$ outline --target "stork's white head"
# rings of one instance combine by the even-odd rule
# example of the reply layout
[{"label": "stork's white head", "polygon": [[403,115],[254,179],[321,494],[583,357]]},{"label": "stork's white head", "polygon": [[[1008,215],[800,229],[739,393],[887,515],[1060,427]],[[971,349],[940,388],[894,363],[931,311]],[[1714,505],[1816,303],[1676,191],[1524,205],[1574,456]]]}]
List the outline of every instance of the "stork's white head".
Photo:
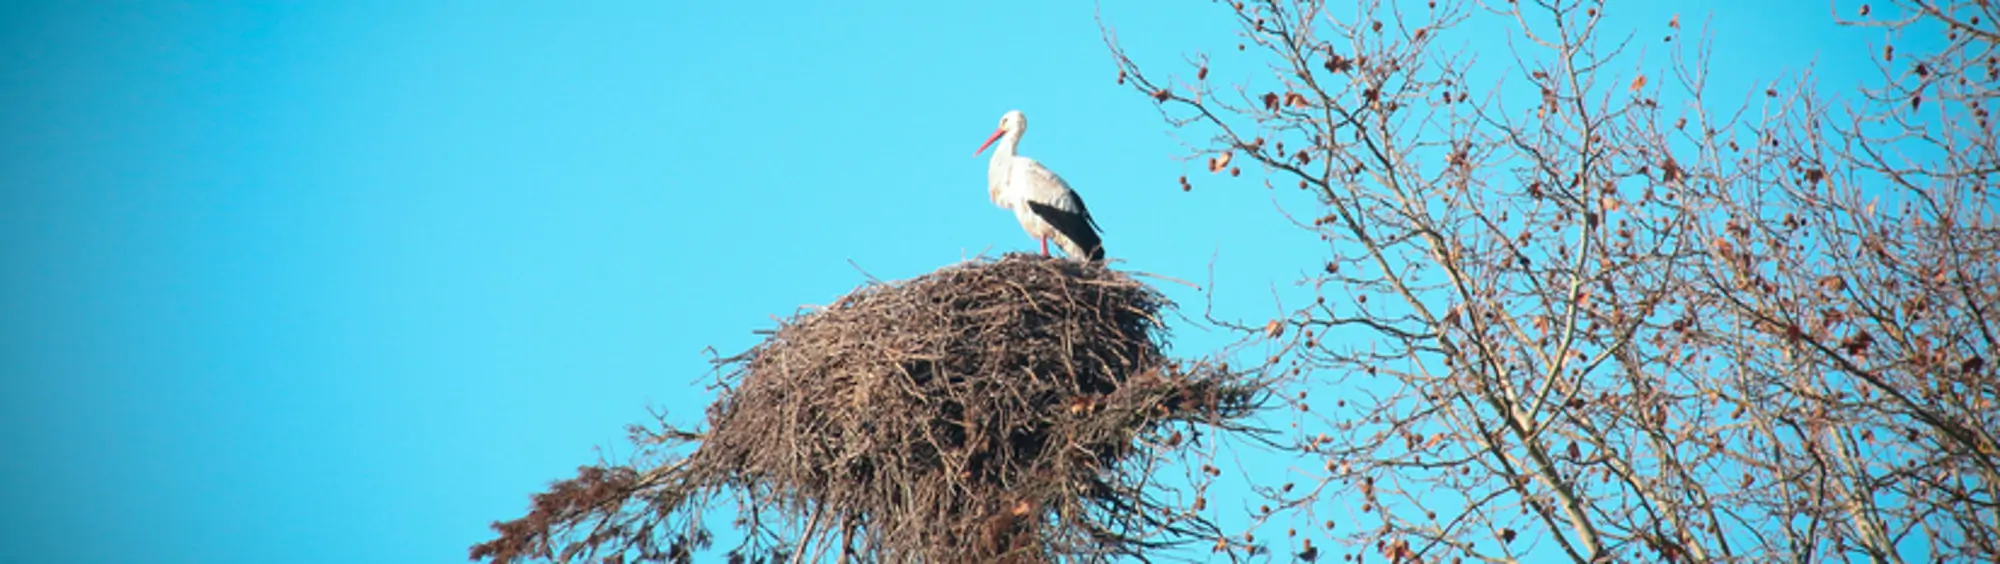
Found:
[{"label": "stork's white head", "polygon": [[1026,127],[1026,120],[1024,114],[1018,110],[1012,110],[1003,115],[997,128],[989,137],[975,152],[976,157],[997,140],[1010,133],[1012,138],[1017,140],[1024,134]]},{"label": "stork's white head", "polygon": [[1018,110],[1010,110],[1002,116],[997,129],[1000,131],[1010,131],[1018,135],[1024,133],[1026,128],[1026,119],[1024,114]]}]

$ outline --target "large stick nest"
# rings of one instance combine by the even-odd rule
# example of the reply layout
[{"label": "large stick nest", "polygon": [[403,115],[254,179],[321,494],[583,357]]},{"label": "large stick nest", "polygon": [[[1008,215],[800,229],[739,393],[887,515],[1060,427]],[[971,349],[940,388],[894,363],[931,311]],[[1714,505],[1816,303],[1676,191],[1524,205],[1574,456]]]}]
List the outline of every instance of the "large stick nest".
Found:
[{"label": "large stick nest", "polygon": [[721,361],[723,394],[708,411],[708,432],[649,432],[652,445],[699,444],[693,454],[648,468],[594,467],[538,496],[530,516],[494,526],[502,538],[474,547],[474,559],[630,557],[682,561],[711,538],[698,525],[708,500],[728,491],[740,504],[735,524],[746,536],[731,558],[774,561],[799,551],[867,561],[986,562],[1092,561],[1134,554],[1193,537],[1214,538],[1214,525],[1159,499],[1166,490],[1150,479],[1164,454],[1186,447],[1181,431],[1199,425],[1231,429],[1255,408],[1255,385],[1222,369],[1172,361],[1163,354],[1160,316],[1169,305],[1157,290],[1099,264],[1014,255],[998,261],[968,263],[898,284],[865,286],[822,310],[797,316],[743,355]]}]

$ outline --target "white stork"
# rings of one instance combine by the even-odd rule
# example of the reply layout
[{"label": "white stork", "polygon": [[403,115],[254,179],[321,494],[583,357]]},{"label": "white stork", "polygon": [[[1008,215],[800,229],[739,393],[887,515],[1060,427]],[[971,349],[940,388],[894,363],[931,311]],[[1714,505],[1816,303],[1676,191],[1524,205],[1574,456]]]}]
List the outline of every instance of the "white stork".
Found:
[{"label": "white stork", "polygon": [[1025,116],[1016,109],[1003,115],[996,130],[975,152],[975,157],[999,140],[989,166],[989,196],[997,206],[1013,210],[1024,231],[1041,242],[1043,256],[1049,255],[1048,244],[1052,238],[1069,257],[1102,260],[1104,255],[1098,227],[1080,197],[1064,180],[1035,160],[1017,155],[1016,151],[1026,128]]}]

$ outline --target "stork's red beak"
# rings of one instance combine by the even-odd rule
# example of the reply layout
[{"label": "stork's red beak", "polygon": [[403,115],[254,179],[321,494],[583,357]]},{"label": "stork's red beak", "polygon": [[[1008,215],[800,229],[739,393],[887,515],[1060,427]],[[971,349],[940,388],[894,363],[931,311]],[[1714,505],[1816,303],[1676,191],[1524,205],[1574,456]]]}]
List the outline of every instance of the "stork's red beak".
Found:
[{"label": "stork's red beak", "polygon": [[1004,129],[996,129],[988,139],[976,150],[974,155],[975,157],[982,153],[989,146],[1004,135],[1005,131]]}]

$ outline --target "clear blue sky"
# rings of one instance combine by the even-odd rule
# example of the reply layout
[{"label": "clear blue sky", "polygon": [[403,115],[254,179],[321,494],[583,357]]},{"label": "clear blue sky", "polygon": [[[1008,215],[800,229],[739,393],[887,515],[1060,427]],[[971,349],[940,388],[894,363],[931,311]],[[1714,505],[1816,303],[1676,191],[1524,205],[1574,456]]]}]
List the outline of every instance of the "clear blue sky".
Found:
[{"label": "clear blue sky", "polygon": [[[1010,215],[986,201],[983,160],[970,155],[1006,109],[1023,109],[1033,123],[1022,150],[1052,166],[1085,195],[1123,266],[1202,282],[1216,257],[1220,314],[1261,319],[1277,311],[1270,289],[1315,263],[1317,241],[1278,222],[1257,182],[1195,175],[1196,191],[1180,193],[1174,177],[1194,172],[1148,102],[1117,85],[1088,1],[1011,3],[641,2],[583,7],[536,3],[325,2],[206,7],[164,2],[79,7],[16,2],[0,8],[0,327],[1,562],[454,562],[488,534],[487,523],[523,512],[529,493],[595,459],[653,404],[690,419],[706,404],[704,346],[735,353],[796,306],[827,303],[865,280],[849,261],[884,279],[908,278],[980,253],[1033,249]],[[1714,0],[1677,8],[1688,26],[1715,11],[1721,86],[1737,88],[1813,62],[1857,64],[1855,34],[1828,34],[1823,2],[1784,8]],[[1106,1],[1102,12],[1151,66],[1234,44],[1209,2]],[[1222,335],[1183,327],[1175,352],[1197,355],[1222,343]],[[1667,8],[1635,7],[1634,21],[1664,21]],[[1169,287],[1175,297],[1198,308],[1198,294]]]}]

